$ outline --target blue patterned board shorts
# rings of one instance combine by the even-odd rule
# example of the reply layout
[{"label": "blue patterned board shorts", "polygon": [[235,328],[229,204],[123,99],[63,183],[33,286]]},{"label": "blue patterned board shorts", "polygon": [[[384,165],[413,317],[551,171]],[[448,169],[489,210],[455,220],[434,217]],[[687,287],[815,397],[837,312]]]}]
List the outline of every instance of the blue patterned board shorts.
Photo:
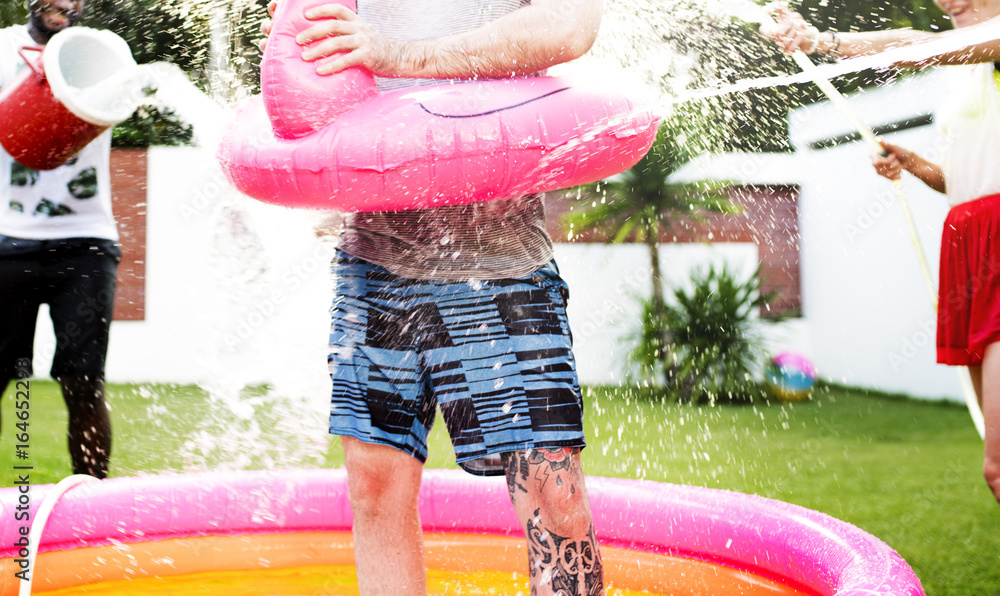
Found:
[{"label": "blue patterned board shorts", "polygon": [[568,290],[553,261],[524,278],[462,282],[423,281],[399,277],[380,267],[339,251],[331,267],[337,281],[331,323],[329,367],[332,380],[330,433],[397,448],[424,463],[427,455],[426,439],[439,403],[460,466],[476,475],[503,475],[499,453],[546,447],[583,447],[582,399],[571,349],[572,341],[565,311]]}]

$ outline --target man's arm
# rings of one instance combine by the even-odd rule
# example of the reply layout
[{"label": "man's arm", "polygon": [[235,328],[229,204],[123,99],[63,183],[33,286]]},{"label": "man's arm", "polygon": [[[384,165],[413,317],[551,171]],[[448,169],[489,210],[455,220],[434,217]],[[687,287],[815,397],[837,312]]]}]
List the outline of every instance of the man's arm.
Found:
[{"label": "man's arm", "polygon": [[307,11],[306,16],[317,22],[298,36],[297,41],[307,47],[302,54],[304,60],[317,62],[317,73],[330,74],[360,64],[379,76],[414,78],[501,78],[531,74],[580,57],[590,49],[596,37],[601,18],[602,0],[535,0],[532,4],[514,11],[480,28],[460,34],[428,40],[404,42],[387,39],[354,13],[339,4],[326,4]]}]

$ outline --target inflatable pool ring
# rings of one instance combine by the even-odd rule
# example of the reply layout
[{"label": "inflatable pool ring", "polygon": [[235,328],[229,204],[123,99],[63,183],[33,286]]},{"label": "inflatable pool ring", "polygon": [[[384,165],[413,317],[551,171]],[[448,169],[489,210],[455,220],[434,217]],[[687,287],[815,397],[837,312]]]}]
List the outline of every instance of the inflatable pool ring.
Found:
[{"label": "inflatable pool ring", "polygon": [[[217,155],[223,170],[236,189],[258,200],[287,206],[354,211],[400,210],[493,200],[571,187],[603,179],[630,168],[647,152],[656,136],[659,119],[647,105],[598,80],[587,84],[546,76],[444,83],[379,94],[369,71],[356,67],[328,76],[317,75],[314,63],[304,62],[294,36],[309,23],[302,15],[307,8],[330,0],[287,0],[279,4],[261,67],[262,92],[241,106],[223,136]],[[353,10],[355,0],[337,0]]]},{"label": "inflatable pool ring", "polygon": [[783,352],[772,357],[765,368],[765,383],[769,393],[777,399],[790,402],[803,401],[810,398],[817,378],[815,367],[809,359],[802,355],[794,352]]},{"label": "inflatable pool ring", "polygon": [[[353,565],[346,475],[343,470],[290,470],[119,478],[76,486],[57,501],[41,539],[41,551],[32,570],[35,592],[82,593],[137,595],[173,593],[247,596],[261,594],[330,594],[332,590],[310,591],[301,585],[310,574],[329,575],[336,567]],[[778,501],[719,490],[642,481],[588,477],[587,483],[608,586],[625,594],[784,596],[924,596],[919,580],[901,557],[881,541],[853,526],[820,513]],[[479,478],[455,470],[426,470],[420,492],[419,507],[425,535],[429,579],[447,570],[486,578],[489,591],[462,590],[465,594],[514,593],[497,587],[499,582],[526,584],[526,545],[503,478]],[[12,538],[0,545],[0,596],[13,596],[18,591],[19,551]],[[14,514],[23,494],[14,487],[0,489],[0,533],[6,537],[18,536],[21,523]],[[54,486],[31,486],[28,508],[32,521]],[[170,590],[173,585],[212,585],[212,591]],[[259,578],[283,589],[245,588]],[[222,589],[236,581],[245,582],[230,590]],[[350,588],[331,593],[353,593]]]}]

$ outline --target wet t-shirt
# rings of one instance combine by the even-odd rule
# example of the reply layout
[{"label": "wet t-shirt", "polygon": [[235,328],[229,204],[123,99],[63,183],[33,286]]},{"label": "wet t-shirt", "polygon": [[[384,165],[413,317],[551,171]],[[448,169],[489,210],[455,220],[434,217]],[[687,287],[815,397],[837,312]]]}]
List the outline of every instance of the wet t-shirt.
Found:
[{"label": "wet t-shirt", "polygon": [[[552,259],[552,241],[545,229],[545,214],[542,197],[535,195],[479,203],[406,211],[350,214],[345,219],[340,248],[345,252],[379,265],[400,276],[417,279],[453,280],[517,278],[526,275]],[[358,0],[358,14],[387,37],[404,41],[436,38],[472,30],[530,3],[526,0],[381,0]],[[379,79],[379,88],[384,91],[429,84],[449,84],[438,80]]]}]

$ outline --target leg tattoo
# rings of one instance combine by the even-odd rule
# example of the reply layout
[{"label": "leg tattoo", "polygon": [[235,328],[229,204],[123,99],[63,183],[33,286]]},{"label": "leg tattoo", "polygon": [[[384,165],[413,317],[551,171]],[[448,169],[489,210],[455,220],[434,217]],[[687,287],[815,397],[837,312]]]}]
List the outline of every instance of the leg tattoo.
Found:
[{"label": "leg tattoo", "polygon": [[549,583],[555,596],[595,596],[603,594],[603,570],[592,525],[586,539],[575,540],[557,535],[544,529],[539,520],[537,509],[534,518],[528,521],[527,527],[530,573],[532,577],[537,577],[541,584]]},{"label": "leg tattoo", "polygon": [[[506,476],[512,500],[517,492],[528,493],[529,475],[537,482],[537,493],[543,491],[548,481],[554,476],[556,485],[561,486],[568,481],[572,482],[578,475],[578,471],[573,468],[573,456],[577,449],[566,447],[564,448],[547,448],[504,454],[506,458]],[[576,494],[575,484],[570,484],[570,494]],[[564,475],[570,477],[564,479]]]},{"label": "leg tattoo", "polygon": [[[572,499],[578,492],[578,483],[582,489],[583,475],[578,463],[576,448],[548,448],[505,454],[506,475],[510,497],[523,521],[527,538],[532,595],[549,594],[556,596],[603,596],[603,569],[596,539],[586,503],[580,504]],[[565,525],[568,520],[575,520],[580,533],[569,529],[572,535],[564,536],[559,533],[575,524]],[[567,508],[566,503],[578,503]]]}]

